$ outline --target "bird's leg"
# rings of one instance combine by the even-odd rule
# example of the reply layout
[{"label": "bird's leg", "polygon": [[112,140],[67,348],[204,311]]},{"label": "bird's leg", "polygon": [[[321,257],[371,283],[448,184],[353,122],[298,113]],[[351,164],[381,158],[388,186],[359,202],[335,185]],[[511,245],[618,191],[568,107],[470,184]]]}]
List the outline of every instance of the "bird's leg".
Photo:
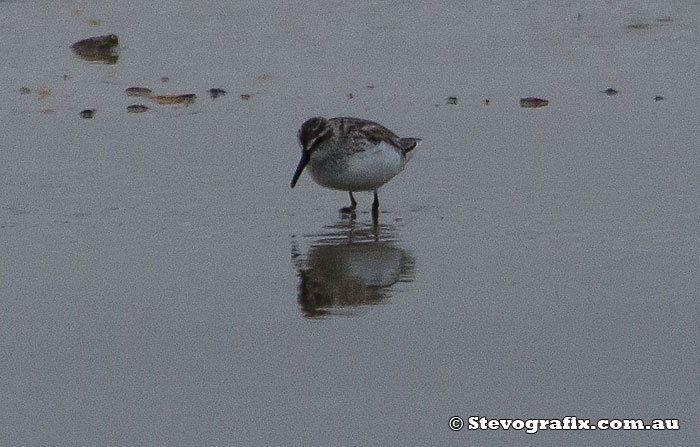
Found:
[{"label": "bird's leg", "polygon": [[351,200],[351,204],[350,206],[341,208],[341,212],[346,213],[354,213],[357,205],[357,203],[353,196],[352,192],[349,192],[350,200]]},{"label": "bird's leg", "polygon": [[375,224],[379,221],[378,220],[379,203],[377,190],[375,188],[374,193],[374,200],[372,206],[372,215],[373,221]]}]

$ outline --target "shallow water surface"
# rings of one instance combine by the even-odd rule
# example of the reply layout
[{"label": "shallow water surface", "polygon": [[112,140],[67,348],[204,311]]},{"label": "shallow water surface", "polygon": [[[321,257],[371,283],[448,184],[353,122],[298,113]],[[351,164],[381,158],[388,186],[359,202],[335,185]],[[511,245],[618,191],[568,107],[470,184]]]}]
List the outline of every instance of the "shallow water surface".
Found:
[{"label": "shallow water surface", "polygon": [[[6,129],[0,149],[0,365],[0,445],[214,445],[355,445],[692,446],[700,436],[698,402],[700,253],[700,164],[696,116],[700,9],[693,1],[493,2],[329,4],[305,0],[276,4],[207,0],[196,3],[0,1],[0,24],[11,39],[4,41],[0,114]],[[424,140],[403,172],[380,190],[379,224],[370,219],[371,194],[359,194],[356,216],[341,215],[348,194],[321,189],[304,173],[293,191],[288,186],[299,156],[297,126],[311,116],[356,116],[378,121],[400,135]],[[599,431],[449,430],[452,416],[497,418],[681,419],[678,431]],[[79,58],[69,47],[80,39],[113,33],[119,37],[118,59],[109,64]],[[155,95],[196,95],[194,102],[167,104],[125,94],[129,87],[149,88]],[[549,100],[546,107],[522,108],[521,97]],[[149,106],[143,114],[126,111],[135,102]],[[96,109],[92,120],[79,117],[83,109]],[[228,94],[212,99],[211,88],[225,89]]]}]

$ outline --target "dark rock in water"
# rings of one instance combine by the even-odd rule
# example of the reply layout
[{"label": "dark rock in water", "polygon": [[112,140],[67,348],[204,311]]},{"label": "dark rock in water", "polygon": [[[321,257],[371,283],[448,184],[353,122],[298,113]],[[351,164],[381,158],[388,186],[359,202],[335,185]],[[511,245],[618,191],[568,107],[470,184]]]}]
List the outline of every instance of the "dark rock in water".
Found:
[{"label": "dark rock in water", "polygon": [[212,99],[215,99],[219,97],[219,96],[223,96],[227,93],[225,90],[218,88],[212,88],[208,90],[208,91]]},{"label": "dark rock in water", "polygon": [[92,119],[94,116],[96,112],[96,110],[94,109],[85,109],[80,112],[80,117],[86,119]]},{"label": "dark rock in water", "polygon": [[457,97],[451,96],[453,97],[448,97],[446,100],[446,104],[455,105],[458,103]]},{"label": "dark rock in water", "polygon": [[108,34],[110,35],[99,36],[87,38],[77,42],[72,45],[71,47],[74,51],[78,51],[90,49],[111,49],[116,47],[119,45],[119,41],[118,37],[114,34]]},{"label": "dark rock in water", "polygon": [[538,108],[547,106],[549,103],[549,101],[545,99],[533,97],[520,98],[520,106],[526,108]]},{"label": "dark rock in water", "polygon": [[144,97],[148,97],[151,95],[152,91],[151,89],[140,87],[130,87],[124,90],[128,96]]},{"label": "dark rock in water", "polygon": [[75,43],[71,47],[74,53],[83,59],[92,62],[98,62],[108,64],[115,64],[118,60],[118,55],[116,49],[119,44],[119,40],[117,36],[113,34],[107,35],[88,38]]},{"label": "dark rock in water", "polygon": [[608,88],[600,93],[604,93],[609,96],[613,96],[617,94],[618,92],[616,89],[612,88]]},{"label": "dark rock in water", "polygon": [[148,111],[149,109],[150,108],[145,105],[141,104],[135,104],[127,106],[127,112],[130,113],[140,113]]},{"label": "dark rock in water", "polygon": [[188,105],[194,103],[196,98],[196,94],[177,94],[173,95],[151,95],[150,99],[161,105],[166,105],[179,104]]},{"label": "dark rock in water", "polygon": [[665,99],[663,96],[655,96],[655,100],[656,102],[661,101]]}]

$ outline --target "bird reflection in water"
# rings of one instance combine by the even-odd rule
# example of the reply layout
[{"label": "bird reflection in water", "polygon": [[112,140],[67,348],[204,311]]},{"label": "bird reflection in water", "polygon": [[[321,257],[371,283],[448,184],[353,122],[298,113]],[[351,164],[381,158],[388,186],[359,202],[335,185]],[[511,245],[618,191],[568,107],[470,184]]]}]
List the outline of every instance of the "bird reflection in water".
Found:
[{"label": "bird reflection in water", "polygon": [[298,302],[305,317],[310,318],[328,317],[334,315],[354,316],[358,314],[362,306],[378,304],[390,296],[392,287],[399,282],[411,282],[415,276],[415,260],[410,253],[399,246],[396,237],[396,228],[390,225],[361,225],[350,219],[325,228],[325,233],[305,236],[313,240],[306,256],[301,254],[296,239],[292,243],[292,258],[298,273],[299,280],[298,291]]}]

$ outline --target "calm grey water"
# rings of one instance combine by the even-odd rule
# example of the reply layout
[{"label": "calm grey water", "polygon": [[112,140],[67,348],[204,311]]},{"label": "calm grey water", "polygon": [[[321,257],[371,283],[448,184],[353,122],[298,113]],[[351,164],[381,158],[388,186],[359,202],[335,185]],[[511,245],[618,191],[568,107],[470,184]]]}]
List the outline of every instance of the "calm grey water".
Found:
[{"label": "calm grey water", "polygon": [[[204,2],[0,2],[3,141],[0,156],[0,446],[128,446],[349,445],[694,446],[699,438],[700,154],[697,137],[700,63],[700,5],[692,1],[575,1],[369,2]],[[339,215],[348,195],[319,188],[304,174],[294,191],[288,185],[299,155],[295,132],[302,121],[311,116],[358,116],[379,121],[401,135],[424,139],[405,171],[381,190],[380,225],[371,225],[371,195],[360,194],[356,219]],[[447,420],[456,415],[495,418],[681,419],[679,431],[450,431]],[[84,37],[116,33],[121,43],[116,64],[90,63],[71,54],[70,45]],[[125,87],[148,87],[160,94],[196,93],[192,106],[168,106],[124,95]],[[536,95],[551,101],[544,109],[520,109],[519,98]],[[134,102],[152,107],[146,114],[125,113]],[[229,94],[212,101],[206,90],[223,87]],[[79,118],[83,108],[97,109],[92,121]],[[620,91],[613,97],[600,92],[610,86]]]}]

